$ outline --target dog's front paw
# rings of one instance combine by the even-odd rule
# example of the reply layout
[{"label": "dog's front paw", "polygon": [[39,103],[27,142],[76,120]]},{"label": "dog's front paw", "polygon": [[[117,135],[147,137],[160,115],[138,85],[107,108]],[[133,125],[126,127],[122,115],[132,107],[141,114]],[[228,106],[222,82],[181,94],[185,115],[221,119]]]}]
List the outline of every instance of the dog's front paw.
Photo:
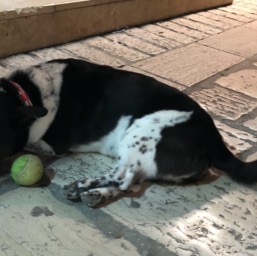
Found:
[{"label": "dog's front paw", "polygon": [[63,187],[64,193],[69,200],[75,201],[78,202],[76,201],[81,201],[80,193],[79,182],[80,181],[77,181],[73,182],[68,185],[66,185]]},{"label": "dog's front paw", "polygon": [[87,192],[82,192],[80,195],[82,202],[90,207],[94,207],[99,204],[103,202],[104,201],[104,197],[102,195],[99,191],[85,191]]}]

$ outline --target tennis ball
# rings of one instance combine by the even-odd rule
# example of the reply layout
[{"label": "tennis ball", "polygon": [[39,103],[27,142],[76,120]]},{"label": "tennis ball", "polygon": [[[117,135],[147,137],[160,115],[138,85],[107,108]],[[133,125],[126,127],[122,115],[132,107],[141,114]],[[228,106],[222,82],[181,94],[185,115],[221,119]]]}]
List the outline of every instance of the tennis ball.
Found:
[{"label": "tennis ball", "polygon": [[19,157],[13,162],[11,169],[11,175],[15,182],[20,185],[27,186],[34,184],[40,180],[43,175],[43,166],[41,160],[36,156],[31,154],[27,154]]}]

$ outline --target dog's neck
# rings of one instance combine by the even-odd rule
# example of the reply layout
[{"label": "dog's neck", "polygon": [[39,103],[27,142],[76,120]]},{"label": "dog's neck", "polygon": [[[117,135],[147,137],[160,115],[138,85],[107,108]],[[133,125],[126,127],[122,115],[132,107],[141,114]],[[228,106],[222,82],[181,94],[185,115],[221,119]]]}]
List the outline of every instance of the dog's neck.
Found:
[{"label": "dog's neck", "polygon": [[22,87],[17,83],[13,81],[10,81],[10,83],[17,91],[17,95],[21,102],[24,106],[31,106],[33,105],[28,95]]},{"label": "dog's neck", "polygon": [[[31,95],[31,91],[29,87],[27,86],[26,85],[24,89],[24,84],[23,82],[21,83],[15,79],[13,78],[5,79],[7,78],[1,78],[0,81],[0,92],[2,93],[6,93],[15,106],[22,106],[29,107],[35,105],[32,103],[36,103],[34,97],[32,102]],[[37,99],[36,104],[38,101]]]}]

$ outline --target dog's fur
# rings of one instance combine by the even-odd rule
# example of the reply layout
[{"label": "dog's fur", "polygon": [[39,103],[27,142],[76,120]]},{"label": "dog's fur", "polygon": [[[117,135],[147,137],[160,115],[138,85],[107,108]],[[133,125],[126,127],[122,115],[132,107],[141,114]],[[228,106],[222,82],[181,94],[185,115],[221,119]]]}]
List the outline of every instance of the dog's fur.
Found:
[{"label": "dog's fur", "polygon": [[[241,182],[252,183],[257,181],[257,162],[245,163],[237,159],[226,147],[210,116],[193,100],[185,94],[154,79],[143,75],[94,64],[80,60],[68,59],[64,60],[56,60],[15,72],[11,76],[0,80],[0,159],[21,150],[24,146],[41,153],[62,155],[69,151],[76,152],[97,152],[118,158],[116,166],[109,174],[99,178],[77,181],[65,187],[67,198],[74,200],[80,199],[92,206],[96,205],[105,199],[119,194],[123,191],[133,191],[138,190],[142,181],[148,179],[159,179],[167,181],[181,182],[199,178],[207,172],[208,168],[212,165],[224,171],[234,179]],[[11,80],[20,85],[29,96],[33,106],[24,106],[17,96],[17,91],[13,88]]]}]

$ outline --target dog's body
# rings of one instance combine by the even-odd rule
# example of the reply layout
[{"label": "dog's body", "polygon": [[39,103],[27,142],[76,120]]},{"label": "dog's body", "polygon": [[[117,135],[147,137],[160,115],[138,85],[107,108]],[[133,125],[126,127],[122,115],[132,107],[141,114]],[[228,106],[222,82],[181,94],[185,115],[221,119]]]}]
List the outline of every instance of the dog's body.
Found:
[{"label": "dog's body", "polygon": [[[9,78],[0,80],[0,158],[14,153],[25,147],[42,153],[62,155],[69,151],[76,152],[97,152],[117,158],[117,164],[113,171],[103,177],[74,182],[65,188],[69,199],[75,199],[79,198],[91,205],[95,205],[108,197],[114,196],[123,191],[138,189],[139,183],[146,179],[161,179],[167,181],[181,182],[197,178],[205,174],[211,164],[224,171],[236,180],[249,183],[257,181],[257,162],[245,163],[234,157],[226,147],[210,116],[193,100],[181,92],[144,75],[114,69],[110,67],[98,65],[79,60],[69,59],[65,60],[56,60],[13,73]],[[29,96],[31,105],[25,107],[12,84],[18,84]]]}]

